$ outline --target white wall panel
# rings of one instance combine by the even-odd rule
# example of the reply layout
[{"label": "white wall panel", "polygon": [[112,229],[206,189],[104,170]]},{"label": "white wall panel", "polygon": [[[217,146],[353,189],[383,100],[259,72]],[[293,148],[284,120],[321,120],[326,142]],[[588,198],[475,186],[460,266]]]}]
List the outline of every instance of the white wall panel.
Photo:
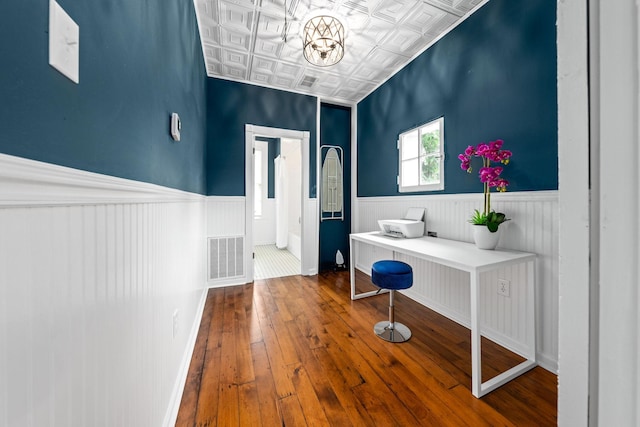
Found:
[{"label": "white wall panel", "polygon": [[[245,225],[246,217],[245,209],[246,199],[244,196],[208,196],[206,200],[207,212],[206,210],[207,238],[222,237],[244,237],[244,253],[248,250],[250,244],[246,240],[246,229]],[[207,282],[207,287],[219,287],[243,284],[248,282],[247,275],[247,267],[246,262],[251,259],[248,253],[245,253],[245,257],[244,270],[240,276],[224,277],[216,279],[212,279]]]},{"label": "white wall panel", "polygon": [[207,237],[245,236],[245,197],[241,196],[230,197],[210,196],[207,199]]},{"label": "white wall panel", "polygon": [[288,209],[288,234],[293,234],[300,238],[301,232],[301,225],[302,185],[302,165],[301,140],[283,138],[281,141],[281,154],[285,157],[286,173],[286,205]]},{"label": "white wall panel", "polygon": [[268,245],[275,244],[276,238],[276,234],[275,199],[266,199],[263,205],[263,210],[262,217],[255,219],[255,226],[253,230],[254,234],[254,245]]},{"label": "white wall panel", "polygon": [[[492,194],[492,208],[505,213],[512,220],[504,224],[499,247],[536,253],[538,257],[536,276],[537,296],[537,351],[541,364],[550,370],[557,371],[558,336],[558,202],[557,191]],[[467,221],[474,209],[482,205],[482,194],[447,195],[360,198],[356,199],[354,232],[378,230],[377,219],[403,218],[409,207],[425,207],[427,217],[426,230],[438,232],[438,237],[472,242],[471,226]],[[524,267],[515,266],[481,275],[482,326],[484,331],[503,345],[516,349],[522,349],[526,331],[524,325],[525,315],[524,284],[526,280],[526,271]],[[413,258],[405,258],[415,269],[413,287],[405,292],[408,296],[444,314],[465,325],[469,324],[469,306],[468,274]],[[368,273],[374,260],[391,257],[389,252],[359,244],[356,250],[357,256],[356,267]],[[497,282],[499,278],[511,280],[511,294],[509,299],[497,294]]]},{"label": "white wall panel", "polygon": [[[0,230],[0,426],[111,426],[118,425],[157,426],[170,425],[179,401],[204,298],[205,270],[205,197],[137,183],[4,156],[0,157]],[[175,338],[173,332],[173,315],[177,310],[178,318]],[[43,188],[49,195],[60,194],[59,200],[52,196],[42,197]],[[22,188],[17,201],[15,184]]]},{"label": "white wall panel", "polygon": [[313,275],[318,274],[319,246],[319,234],[318,225],[319,211],[318,198],[306,199],[304,205],[303,221],[310,219],[306,222],[303,222],[302,235],[302,241],[303,249],[301,263],[301,274],[306,275]]}]

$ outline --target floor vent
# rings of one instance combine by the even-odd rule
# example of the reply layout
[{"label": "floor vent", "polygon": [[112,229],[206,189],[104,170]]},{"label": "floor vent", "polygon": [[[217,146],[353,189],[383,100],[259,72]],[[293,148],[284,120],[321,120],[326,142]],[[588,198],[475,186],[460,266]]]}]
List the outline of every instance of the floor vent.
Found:
[{"label": "floor vent", "polygon": [[209,257],[209,280],[213,280],[227,278],[240,277],[244,275],[244,236],[234,236],[232,237],[213,237],[208,239]]}]

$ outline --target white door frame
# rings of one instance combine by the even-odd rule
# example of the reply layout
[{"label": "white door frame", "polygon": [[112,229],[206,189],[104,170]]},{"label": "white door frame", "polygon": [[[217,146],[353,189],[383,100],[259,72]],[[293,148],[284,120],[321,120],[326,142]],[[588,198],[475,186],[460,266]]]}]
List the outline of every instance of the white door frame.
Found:
[{"label": "white door frame", "polygon": [[637,313],[640,296],[638,285],[640,281],[640,221],[640,177],[637,166],[640,159],[638,118],[640,114],[640,83],[639,10],[637,0],[620,0],[613,2],[594,0],[588,14],[598,16],[596,41],[598,47],[596,64],[597,96],[593,115],[597,124],[598,150],[595,155],[599,162],[599,173],[591,178],[599,181],[599,195],[592,195],[592,199],[598,198],[599,206],[599,261],[597,274],[599,290],[597,305],[599,312],[597,389],[598,395],[597,426],[640,425],[640,318]]},{"label": "white door frame", "polygon": [[566,1],[557,4],[558,111],[559,243],[558,373],[558,426],[576,425],[589,426],[589,390],[591,381],[590,372],[590,332],[591,263],[589,258],[597,255],[592,245],[591,232],[589,175],[590,171],[589,158],[589,53],[587,1]]},{"label": "white door frame", "polygon": [[316,214],[315,199],[309,199],[309,186],[310,174],[309,170],[310,132],[260,126],[245,124],[245,131],[245,254],[246,275],[248,283],[254,280],[253,261],[254,246],[253,239],[254,169],[253,152],[255,136],[274,138],[288,138],[301,140],[302,186],[301,227],[301,275],[313,275],[318,273],[318,262],[316,254],[318,253],[318,218]]},{"label": "white door frame", "polygon": [[640,14],[636,0],[621,0],[614,2],[573,0],[558,2],[558,51],[560,226],[559,371],[558,426],[605,426],[640,425],[640,322],[637,310],[640,300],[638,285],[640,281],[640,225],[640,175],[636,172],[640,159],[638,118],[640,114],[640,50],[638,46]]}]

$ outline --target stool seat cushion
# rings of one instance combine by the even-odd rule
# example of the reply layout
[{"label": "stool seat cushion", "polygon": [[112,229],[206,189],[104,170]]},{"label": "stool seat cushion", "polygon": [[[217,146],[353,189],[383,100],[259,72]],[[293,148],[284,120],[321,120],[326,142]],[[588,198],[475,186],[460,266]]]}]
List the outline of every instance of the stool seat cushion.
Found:
[{"label": "stool seat cushion", "polygon": [[403,262],[394,260],[382,260],[374,263],[372,267],[372,274],[371,276],[373,284],[384,289],[391,289],[395,290],[411,288],[413,280],[413,275],[411,266]]}]

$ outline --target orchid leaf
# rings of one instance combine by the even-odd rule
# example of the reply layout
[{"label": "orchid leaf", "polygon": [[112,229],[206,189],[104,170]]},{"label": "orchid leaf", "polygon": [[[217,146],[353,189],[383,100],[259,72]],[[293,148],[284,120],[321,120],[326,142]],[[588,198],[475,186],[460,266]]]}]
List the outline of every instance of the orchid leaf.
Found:
[{"label": "orchid leaf", "polygon": [[493,222],[489,222],[488,224],[487,222],[487,227],[489,230],[489,231],[493,233],[497,231],[499,227],[499,223]]}]

